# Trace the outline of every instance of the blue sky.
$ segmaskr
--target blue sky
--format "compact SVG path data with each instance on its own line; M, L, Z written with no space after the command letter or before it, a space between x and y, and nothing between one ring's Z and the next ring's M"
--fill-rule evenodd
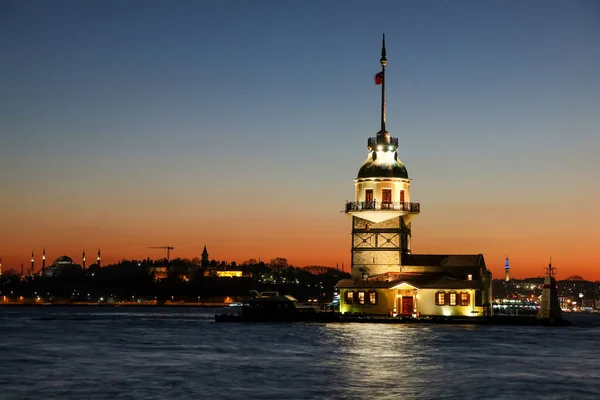
M249 258L251 251L238 251L224 233L216 234L222 224L245 231L264 221L290 229L289 241L310 242L312 225L343 238L348 247L349 223L338 216L345 200L353 197L353 180L366 155L366 139L379 129L379 89L372 80L379 68L381 33L386 32L387 52L388 130L400 140L400 155L413 181L413 198L421 201L425 212L415 221L414 232L436 243L460 230L490 232L483 244L479 234L468 234L454 252L486 250L495 258L516 251L513 232L533 223L540 228L527 234L538 239L539 257L559 245L559 231L577 232L580 253L600 232L589 220L600 220L594 199L599 198L600 104L600 6L595 1L418 1L412 2L306 1L7 1L0 3L0 182L7 206L0 215L0 222L12 232L2 253L16 254L50 240L42 232L60 221L73 230L84 232L104 222L118 233L135 224L180 225L200 251L206 241L219 251ZM184 240L171 231L156 227L155 241ZM327 262L348 257L349 248L335 248ZM71 237L60 239L60 231L52 233L57 246L69 250ZM552 211L564 203L578 204L567 216ZM104 235L88 242L111 246ZM289 255L305 252L290 245Z

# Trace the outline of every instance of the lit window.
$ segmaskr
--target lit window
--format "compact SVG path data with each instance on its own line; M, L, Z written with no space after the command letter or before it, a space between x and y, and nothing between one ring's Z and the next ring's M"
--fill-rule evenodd
M436 295L437 305L438 305L442 306L445 305L445 293L443 292L438 292Z
M377 292L370 292L369 295L369 303L373 305L377 304Z
M353 297L354 292L350 291L347 291L345 294L345 300L346 304L353 304Z
M469 306L470 300L470 298L469 293L465 292L461 292L463 293L460 293L460 306Z
M365 292L361 291L359 292L358 293L358 303L362 305L366 304L365 303Z
M392 190L390 189L382 189L382 208L391 208L392 198Z
M471 281L472 279L472 274L468 274L467 276L467 280Z
M449 295L449 305L452 306L456 306L457 304L457 293L453 292L452 291Z

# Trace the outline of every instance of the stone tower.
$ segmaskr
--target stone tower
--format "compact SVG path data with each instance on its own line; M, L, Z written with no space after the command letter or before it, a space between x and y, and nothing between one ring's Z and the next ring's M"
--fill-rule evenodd
M207 251L206 245L205 244L204 249L201 257L201 266L203 267L207 267L209 264L209 254Z
M386 129L386 113L385 70L387 63L384 35L380 62L383 70L375 75L375 83L381 86L381 129L375 136L368 139L368 157L361 167L355 180L355 201L346 203L345 212L352 217L352 255L351 272L353 277L367 277L389 272L401 272L402 254L410 254L411 219L420 213L420 203L411 201L410 188L410 180L406 168L398 157L398 139L390 136Z
M560 307L557 290L555 276L556 272L556 268L552 267L551 260L545 271L546 275L542 292L541 300L541 304L537 314L537 318L545 320L556 321L562 319L562 313Z

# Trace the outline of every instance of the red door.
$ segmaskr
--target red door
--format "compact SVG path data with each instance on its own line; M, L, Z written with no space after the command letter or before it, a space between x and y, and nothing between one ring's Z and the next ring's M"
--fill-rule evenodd
M412 315L414 310L414 301L412 296L408 297L402 297L402 315Z

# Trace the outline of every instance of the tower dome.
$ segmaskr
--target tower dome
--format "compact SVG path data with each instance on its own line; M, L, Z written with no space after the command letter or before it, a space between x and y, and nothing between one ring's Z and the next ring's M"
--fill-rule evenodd
M55 265L72 264L74 263L72 259L72 258L69 257L65 255L58 257L54 262Z
M370 151L368 157L359 170L357 179L364 178L401 178L408 179L408 173L406 168L402 162L398 159L397 152L394 151L396 146L384 145L377 146L381 149L374 149L369 146Z

